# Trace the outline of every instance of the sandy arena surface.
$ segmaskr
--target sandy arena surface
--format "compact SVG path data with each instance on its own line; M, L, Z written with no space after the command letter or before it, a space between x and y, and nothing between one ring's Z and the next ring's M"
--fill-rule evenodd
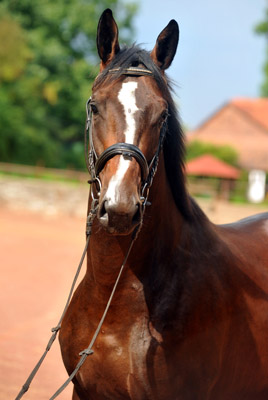
M11 400L15 398L26 378L44 350L51 335L50 329L57 324L65 303L72 280L84 246L84 223L87 203L88 188L86 184L80 185L45 182L35 180L9 179L0 177L0 250L1 284L0 298L1 306L0 361L0 400ZM32 384L30 390L22 399L35 400L48 400L68 376L62 364L58 342L56 341ZM266 210L262 206L232 205L225 202L215 203L201 201L201 205L213 222L220 223L230 222ZM58 397L64 400L71 399L71 386Z

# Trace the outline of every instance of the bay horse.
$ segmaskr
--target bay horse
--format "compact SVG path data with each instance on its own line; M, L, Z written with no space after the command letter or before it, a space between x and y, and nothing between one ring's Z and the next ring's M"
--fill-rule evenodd
M232 224L217 226L210 221L187 192L184 175L184 136L171 95L170 83L165 74L176 52L179 35L178 24L173 19L159 35L154 48L150 53L137 46L119 48L118 29L110 9L106 9L100 18L97 34L97 46L100 59L100 72L94 83L89 107L92 115L91 128L91 163L97 172L92 188L93 196L98 197L99 205L87 254L87 271L76 291L63 321L60 333L60 342L63 360L69 375L79 361L79 352L86 347L102 315L133 234L138 227L139 231L94 348L94 354L88 358L74 378L73 400L106 400L110 399L153 400L247 400L268 399L268 212Z

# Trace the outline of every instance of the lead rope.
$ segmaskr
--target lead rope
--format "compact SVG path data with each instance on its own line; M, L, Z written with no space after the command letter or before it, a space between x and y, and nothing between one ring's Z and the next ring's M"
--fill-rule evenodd
M82 254L75 276L73 281L71 287L67 301L62 314L58 323L57 326L52 328L51 330L53 333L49 340L45 350L43 354L30 374L28 378L22 387L20 391L15 400L21 399L23 395L27 392L29 388L31 383L39 369L45 358L48 352L51 348L57 336L58 332L61 328L61 324L71 300L72 296L78 277L79 276L88 247L91 234L92 225L97 212L98 206L98 200L93 200L91 208L87 218L86 229L86 238L87 236L85 247Z

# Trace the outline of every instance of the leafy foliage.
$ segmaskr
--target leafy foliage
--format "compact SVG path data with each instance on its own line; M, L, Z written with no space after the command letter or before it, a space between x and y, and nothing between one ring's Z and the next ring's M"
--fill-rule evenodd
M98 71L98 60L96 46L96 29L99 17L105 8L110 7L114 12L123 36L122 40L128 42L133 32L132 20L138 7L133 3L125 3L121 0L14 0L1 0L0 5L0 156L0 161L30 164L39 164L52 167L84 167L83 152L83 127L85 102L90 95L91 84Z
M238 155L236 151L231 147L227 145L219 146L209 143L201 142L196 140L191 142L187 146L187 160L189 160L205 154L210 154L223 161L229 164L236 166L238 159Z
M265 15L263 21L258 24L255 29L255 32L261 35L264 35L266 39L266 59L263 70L264 74L264 79L261 88L261 95L264 97L268 97L268 40L267 42L268 34L268 7L265 12Z

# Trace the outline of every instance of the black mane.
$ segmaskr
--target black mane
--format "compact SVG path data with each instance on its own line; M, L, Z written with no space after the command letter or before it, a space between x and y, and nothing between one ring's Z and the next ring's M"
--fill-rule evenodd
M157 83L160 90L168 104L169 112L167 132L163 147L166 172L170 187L176 204L179 210L187 220L192 220L204 214L191 198L187 191L185 181L185 170L184 166L185 152L185 142L184 135L177 111L171 95L172 89L169 78L163 76L161 71L151 58L149 52L140 48L139 46L133 45L131 48L124 47L114 58L109 64L107 68L102 71L97 77L93 87L96 88L100 86L105 82L116 80L123 74L124 69L131 67L144 66L152 72L154 78ZM109 73L109 70L117 68L119 70L114 73Z

